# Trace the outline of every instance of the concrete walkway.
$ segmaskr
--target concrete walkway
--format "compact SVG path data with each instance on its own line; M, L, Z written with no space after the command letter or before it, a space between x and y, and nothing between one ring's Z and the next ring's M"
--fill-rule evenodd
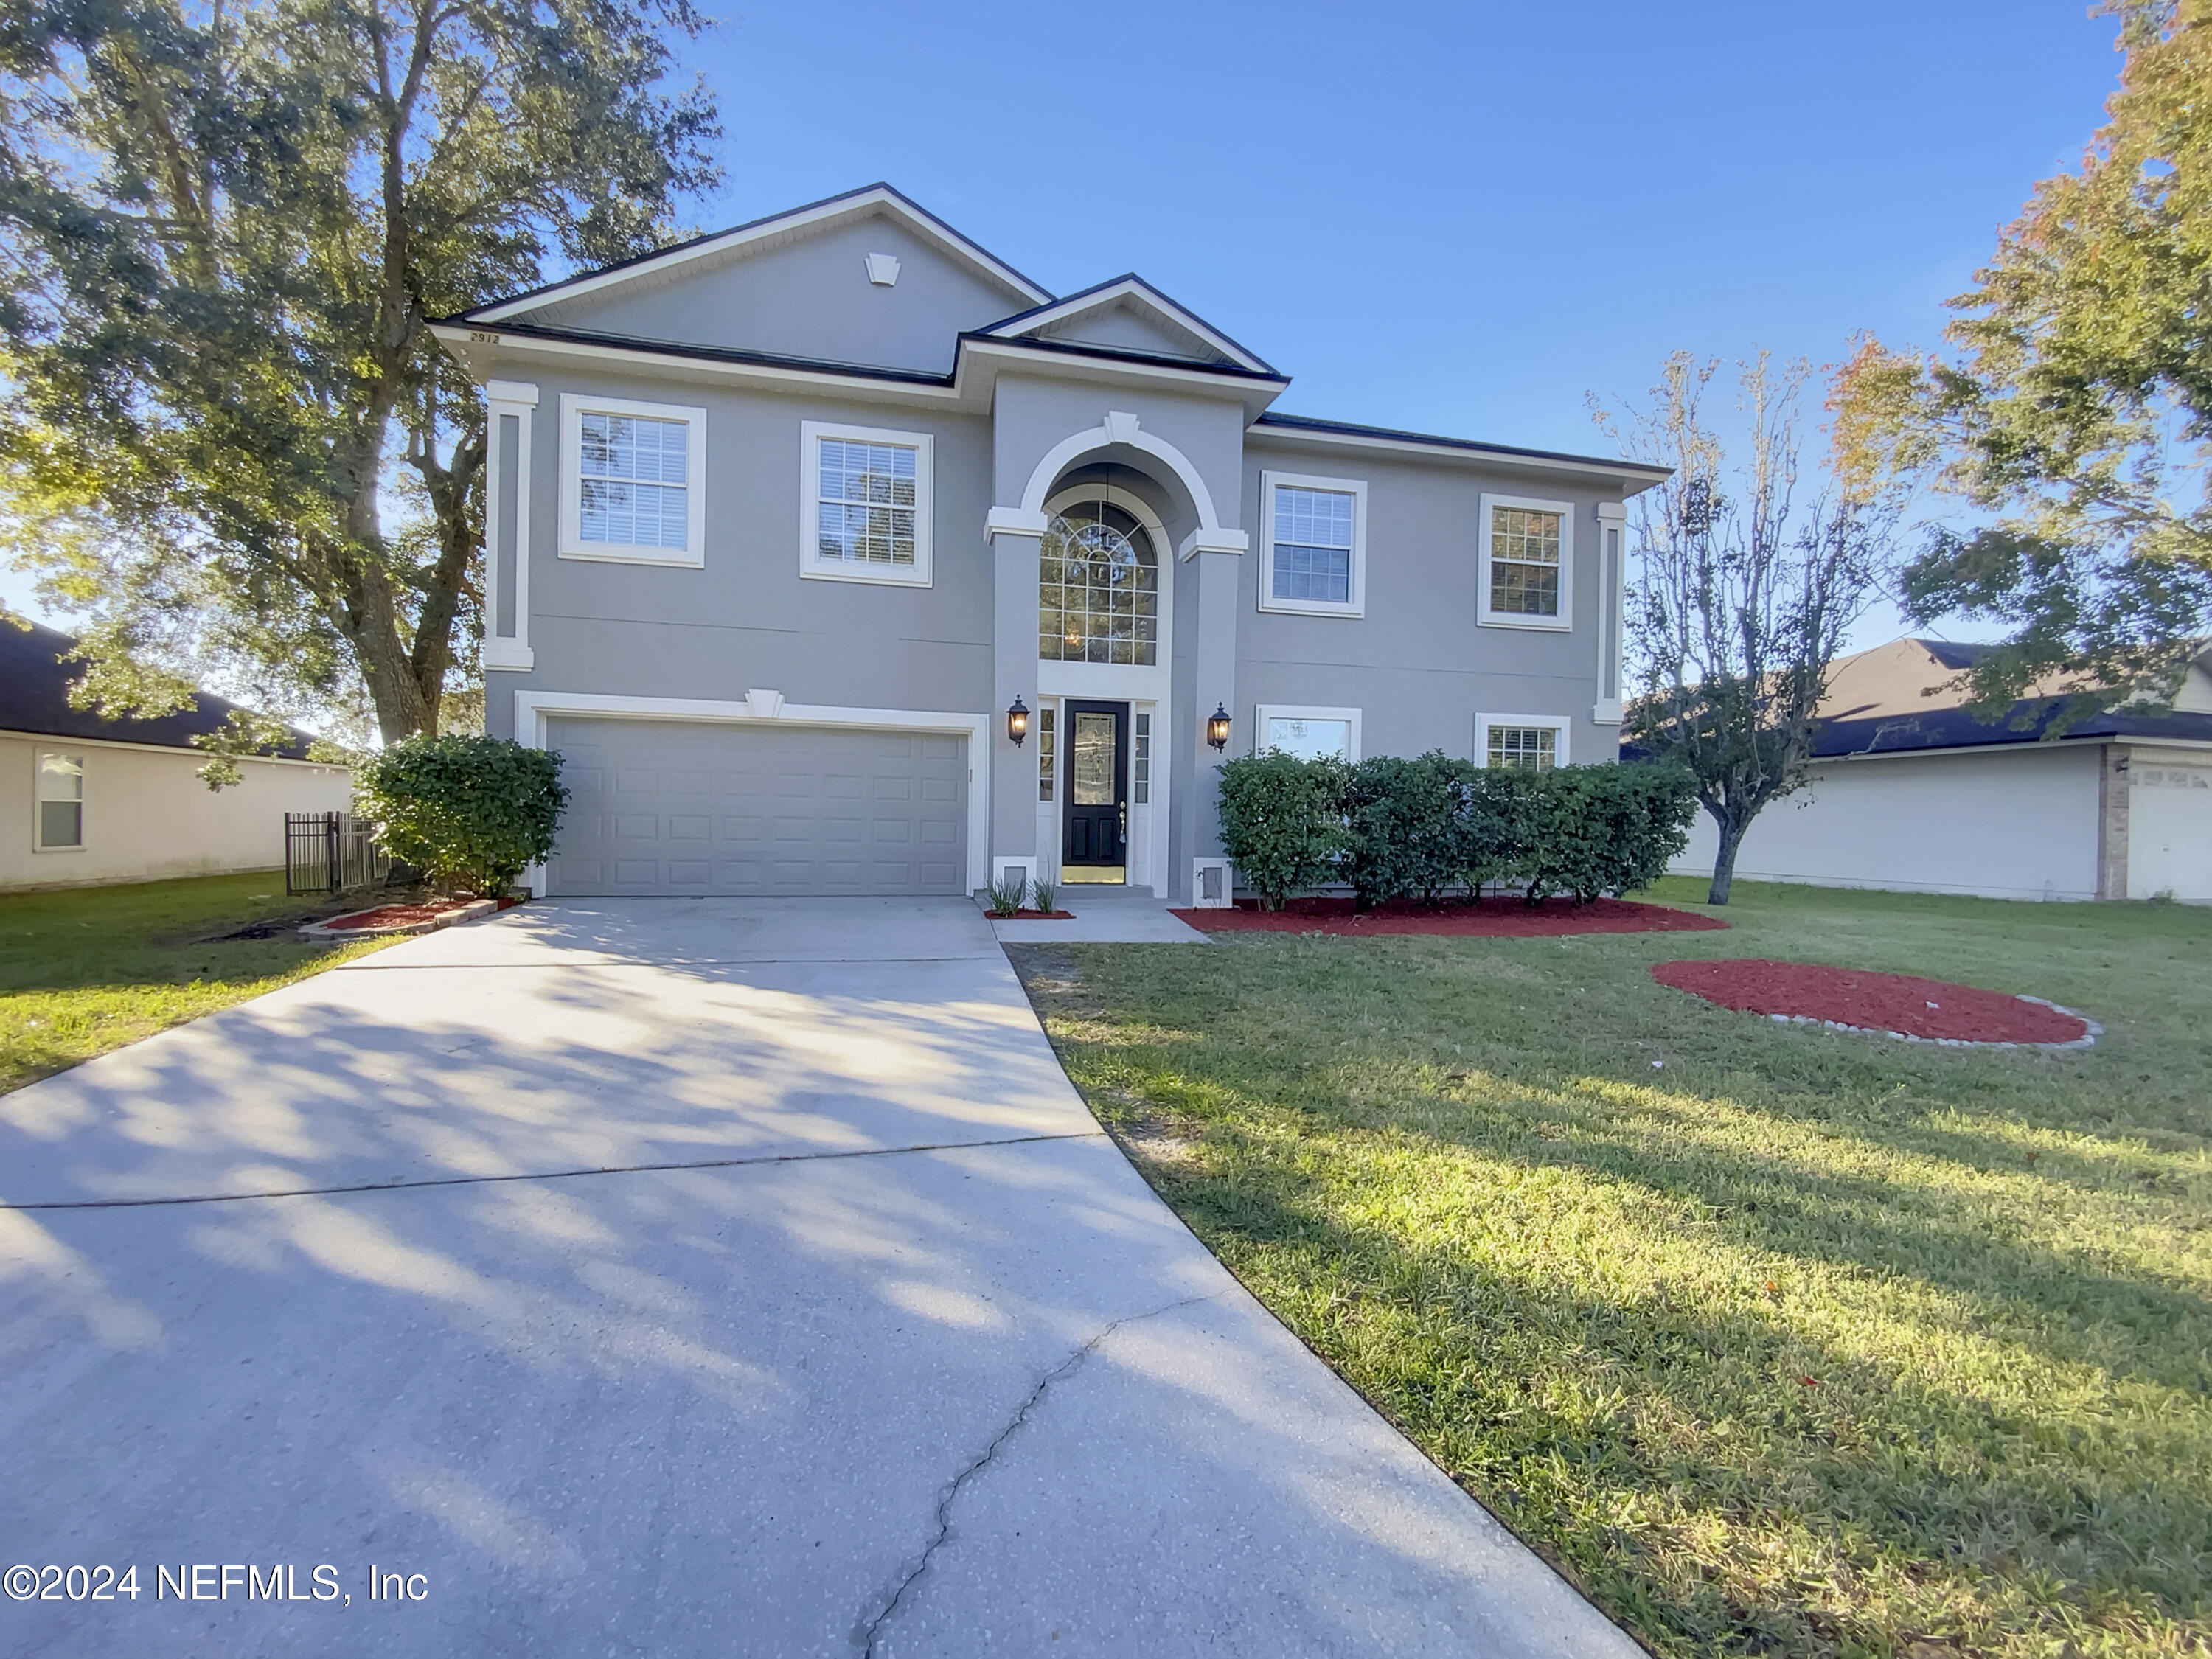
M1056 905L1072 914L1066 921L989 919L994 933L1001 944L1127 943L1211 944L1211 937L1175 915L1166 902L1154 896L1149 890L1133 890L1124 887L1068 884L1058 888Z
M1103 1139L1053 1059L985 921L969 902L631 901L541 905L405 944L0 1099L0 1565L137 1568L137 1599L0 1601L0 1650L11 1654L433 1655L1622 1655L1638 1650L1410 1448L1236 1285Z

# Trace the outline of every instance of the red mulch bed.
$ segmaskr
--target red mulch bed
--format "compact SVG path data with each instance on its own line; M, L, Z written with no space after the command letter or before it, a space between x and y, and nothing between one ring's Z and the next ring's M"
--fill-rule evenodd
M1011 916L994 916L994 920L1061 920L1073 919L1074 913L1063 909L1056 909L1048 912L1025 908L1018 910Z
M356 931L407 926L433 921L461 907L457 903L398 903L348 914L330 919L325 925L333 931Z
M2064 1043L2088 1036L2089 1023L2072 1014L2018 996L1913 976L1760 959L1678 960L1653 965L1650 971L1657 981L1734 1010L1824 1021L1923 1039L1978 1042Z
M1212 932L1263 931L1361 936L1407 934L1462 937L1537 937L1569 934L1711 930L1728 927L1726 921L1662 906L1616 899L1598 899L1581 907L1558 897L1532 907L1518 898L1492 898L1475 902L1425 906L1413 901L1395 902L1358 913L1350 897L1316 896L1291 899L1281 912L1264 912L1251 900L1239 901L1237 909L1177 909L1171 913L1200 930Z

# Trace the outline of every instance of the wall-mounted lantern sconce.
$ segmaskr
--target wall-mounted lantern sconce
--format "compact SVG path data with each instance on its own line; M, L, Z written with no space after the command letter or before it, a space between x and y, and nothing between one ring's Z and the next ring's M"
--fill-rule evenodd
M1024 744L1029 728L1030 711L1018 694L1006 712L1006 729L1008 737L1018 748Z
M1224 750L1229 741L1231 723L1231 717L1223 704L1218 702L1216 710L1206 722L1206 732L1207 744L1217 750Z

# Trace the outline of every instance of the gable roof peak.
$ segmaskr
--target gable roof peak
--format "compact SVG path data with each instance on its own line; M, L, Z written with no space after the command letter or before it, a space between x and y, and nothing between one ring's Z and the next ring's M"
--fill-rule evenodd
M886 182L879 181L725 229L704 234L458 313L451 321L495 322L623 284L659 281L700 261L738 258L878 214L893 218L1016 299L1034 306L1051 303L1052 292L988 252Z
M981 337L1009 340L1042 336L1051 331L1068 332L1083 319L1123 308L1133 310L1187 342L1197 361L1224 362L1249 373L1273 376L1279 373L1267 362L1132 270L1007 318L979 331Z

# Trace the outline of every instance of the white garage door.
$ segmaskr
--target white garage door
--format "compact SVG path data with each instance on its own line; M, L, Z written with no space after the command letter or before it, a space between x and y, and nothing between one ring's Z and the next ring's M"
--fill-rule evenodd
M2132 780L2129 792L2130 820L2128 887L2130 898L2148 898L2167 893L2184 902L2212 903L2212 766L2160 764L2138 754L2131 759Z
M550 721L548 744L564 756L563 777L572 793L548 872L553 895L706 895L770 896L956 894L965 890L968 772L963 736L890 731L570 718Z

